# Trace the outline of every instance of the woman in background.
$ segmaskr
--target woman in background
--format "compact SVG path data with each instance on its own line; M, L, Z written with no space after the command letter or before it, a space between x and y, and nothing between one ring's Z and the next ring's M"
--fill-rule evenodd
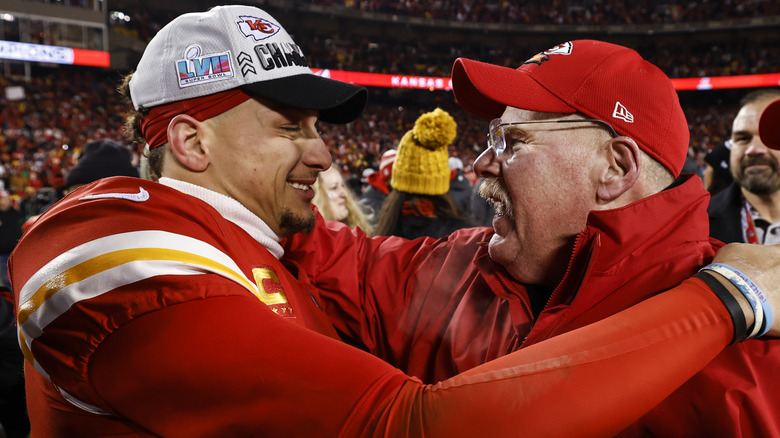
M453 201L450 192L451 171L449 165L448 147L457 135L457 124L450 114L437 107L434 111L422 114L416 121L414 127L403 136L399 143L391 178L392 188L382 204L375 230L375 235L386 236L392 235L412 239L424 236L440 238L467 226L464 216Z
M358 227L370 237L373 233L373 228L369 222L367 214L363 210L356 197L347 187L338 167L334 164L327 170L320 174L314 186L315 195L312 201L317 207L325 220L339 221L352 228Z

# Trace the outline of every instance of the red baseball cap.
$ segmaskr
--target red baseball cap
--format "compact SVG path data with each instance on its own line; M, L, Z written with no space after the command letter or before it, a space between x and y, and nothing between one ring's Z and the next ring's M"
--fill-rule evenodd
M769 104L762 113L759 123L759 135L763 143L769 148L777 150L780 150L780 99L778 99Z
M478 116L490 119L500 117L506 106L539 112L562 113L579 113L608 122L620 134L633 138L642 150L661 163L677 177L680 173L687 157L690 137L687 121L679 102L677 93L668 77L656 66L644 60L636 51L622 46L595 40L575 40L558 45L534 56L515 69L460 58L455 61L452 73L453 90L457 101L464 109Z

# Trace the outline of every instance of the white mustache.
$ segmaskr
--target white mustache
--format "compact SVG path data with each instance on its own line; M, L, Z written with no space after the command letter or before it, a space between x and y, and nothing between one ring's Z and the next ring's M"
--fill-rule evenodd
M482 181L479 188L479 195L493 204L496 213L507 216L513 219L513 206L503 181L496 177L490 177Z

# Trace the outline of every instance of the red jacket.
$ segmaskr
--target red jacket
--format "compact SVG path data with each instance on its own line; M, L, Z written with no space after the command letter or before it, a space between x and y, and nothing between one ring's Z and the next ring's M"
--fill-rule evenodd
M578 236L567 273L538 318L532 315L528 290L488 257L486 246L493 229L482 228L461 230L441 240L423 239L408 241L396 238L369 238L340 226L320 221L310 235L293 239L286 244L286 258L300 261L320 290L328 312L337 328L355 343L425 381L438 381L510 352L601 319L678 284L710 261L720 243L709 239L706 209L709 197L698 178L691 177L681 185L619 209L591 213L587 226ZM626 432L630 436L780 436L780 340L746 342L727 348L708 366Z

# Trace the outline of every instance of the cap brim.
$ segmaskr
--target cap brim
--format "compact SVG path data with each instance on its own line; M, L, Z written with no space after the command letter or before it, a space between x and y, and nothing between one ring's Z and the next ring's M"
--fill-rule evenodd
M328 123L341 124L349 123L359 117L367 103L367 88L310 74L301 74L244 85L241 88L249 92L292 107L319 111L319 119Z
M760 118L759 125L759 135L763 143L771 149L780 150L780 98L769 104L763 112Z
M504 110L508 106L534 111L556 113L573 113L577 110L568 105L522 71L458 57L454 64L451 77L454 94L457 102L467 111L478 116L490 119L500 117Z

